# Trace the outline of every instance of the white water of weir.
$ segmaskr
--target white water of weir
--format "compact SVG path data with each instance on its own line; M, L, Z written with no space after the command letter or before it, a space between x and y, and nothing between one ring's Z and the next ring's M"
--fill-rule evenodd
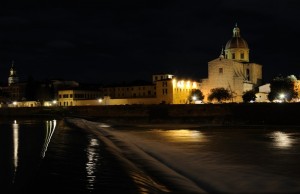
M143 182L152 181L153 185L162 191L177 191L180 193L203 193L207 192L244 193L283 193L300 192L300 187L299 180L295 180L291 178L277 174L273 174L268 172L256 165L227 163L223 161L223 158L217 154L208 151L203 153L194 151L188 147L180 147L169 142L153 140L147 136L140 135L126 131L119 130L115 130L104 124L88 121L81 119L71 119L68 121L82 128L88 129L96 134L109 148L120 159L130 166L134 166L138 170L132 171L133 179L135 172L142 172L149 175L150 177L143 180L138 180ZM151 179L151 175L153 177L160 182L160 184ZM201 134L194 131L196 136Z

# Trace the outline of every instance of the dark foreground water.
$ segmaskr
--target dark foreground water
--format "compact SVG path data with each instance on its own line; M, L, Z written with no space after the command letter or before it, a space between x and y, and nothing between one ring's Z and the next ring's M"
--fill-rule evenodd
M158 127L148 125L132 126L110 126L105 123L95 122L79 119L54 120L40 119L38 120L7 120L0 122L0 137L1 171L0 175L1 193L125 193L131 194L140 193L280 193L300 193L300 130L296 127L285 127L281 126L265 127L258 126L233 128L225 127L191 127L175 125L167 125Z

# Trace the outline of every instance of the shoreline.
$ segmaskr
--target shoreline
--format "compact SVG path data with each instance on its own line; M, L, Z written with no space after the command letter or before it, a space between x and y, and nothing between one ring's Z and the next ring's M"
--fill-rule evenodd
M45 107L29 107L7 108L0 108L0 118L17 118L15 117L38 118L40 117L61 119L67 117L73 117L84 118L90 120L98 120L113 123L138 124L140 123L145 124L176 124L209 125L234 126L249 125L268 126L272 125L293 126L300 125L299 113L300 107L300 103L253 103L249 104L243 103L239 104L235 103L230 103L226 104L209 104L193 105L195 104L179 105L122 105L100 106Z

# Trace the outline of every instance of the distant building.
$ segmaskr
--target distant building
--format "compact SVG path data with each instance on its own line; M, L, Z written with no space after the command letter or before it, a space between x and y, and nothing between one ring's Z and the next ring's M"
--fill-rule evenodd
M300 101L299 97L300 99L300 80L295 80L294 83L294 89L297 94L297 98L293 100L296 102L299 102Z
M14 61L13 61L10 69L10 73L8 79L8 86L12 86L11 85L19 82L19 78L18 77L15 69L14 68Z
M168 74L158 74L152 76L152 82L144 82L140 81L129 84L123 84L112 86L107 86L98 91L92 90L58 90L58 101L59 106L75 106L98 105L116 105L139 104L185 104L189 103L189 98L193 90L200 89L200 83L195 81L189 80L177 79L174 75Z
M270 87L270 83L266 84L265 84L258 87L259 89L258 93L256 93L256 100L254 101L259 102L270 102L268 98L268 96L271 91Z
M5 86L1 87L2 96L5 96L6 98L6 102L19 101L24 100L25 93L26 87L26 83L21 83L19 82L19 78L17 75L17 73L14 66L14 62L12 62L8 78L8 82L7 86Z
M242 38L240 34L240 30L236 25L233 30L233 36L227 43L224 51L222 51L219 57L213 60L208 62L208 78L202 80L201 87L203 93L205 97L205 101L208 101L207 98L213 88L218 88L222 87L230 91L233 95L233 102L243 102L242 96L244 92L251 90L260 85L262 80L262 66L259 64L250 62L249 52L249 48L247 42Z

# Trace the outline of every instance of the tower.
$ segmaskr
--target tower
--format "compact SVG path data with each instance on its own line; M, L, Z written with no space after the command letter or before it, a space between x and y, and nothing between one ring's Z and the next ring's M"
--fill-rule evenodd
M8 86L12 86L10 85L13 84L18 83L19 79L17 75L16 70L14 68L14 61L12 61L12 65L11 66L9 75L8 80Z

